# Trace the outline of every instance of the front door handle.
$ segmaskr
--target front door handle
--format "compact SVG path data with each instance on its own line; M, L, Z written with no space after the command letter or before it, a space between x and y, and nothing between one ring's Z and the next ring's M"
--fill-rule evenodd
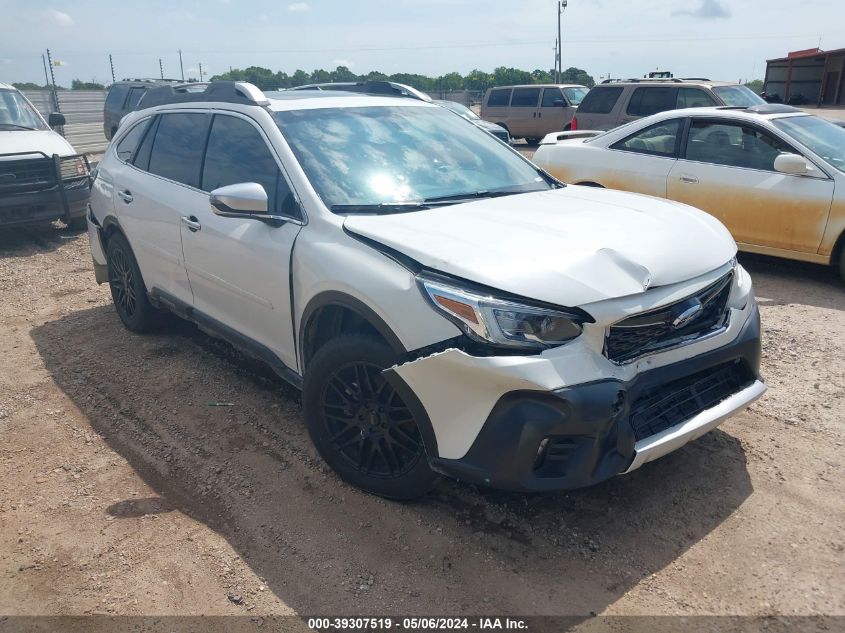
M699 183L698 178L695 177L690 175L681 175L679 178L680 181L685 183L694 184Z
M181 216L181 223L187 227L193 232L197 232L201 230L201 224L195 216Z
M118 191L118 195L126 204L130 204L134 199L130 191L128 190Z

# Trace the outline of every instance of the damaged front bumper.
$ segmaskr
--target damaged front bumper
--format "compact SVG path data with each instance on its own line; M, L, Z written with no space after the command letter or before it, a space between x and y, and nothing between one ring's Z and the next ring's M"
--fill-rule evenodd
M760 397L766 388L760 377L760 313L752 300L744 310L734 310L727 331L719 337L662 355L662 364L649 359L608 376L608 364L585 345L567 345L551 354L532 357L474 357L454 348L386 370L385 376L409 404L422 427L432 468L457 479L504 489L524 491L542 491L585 487L632 470L671 451L715 428L720 422Z

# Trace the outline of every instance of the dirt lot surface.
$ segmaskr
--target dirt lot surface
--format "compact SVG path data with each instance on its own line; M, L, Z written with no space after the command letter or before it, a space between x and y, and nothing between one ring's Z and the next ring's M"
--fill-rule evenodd
M113 310L107 288L94 284L86 235L48 226L0 233L0 497L0 614L484 614L845 614L845 287L824 268L757 257L740 257L755 277L764 322L764 369L771 391L750 409L694 443L634 473L584 491L533 496L492 492L446 480L424 501L403 505L368 496L340 482L316 456L304 429L297 395L263 368L175 319L159 334L140 336L126 332Z

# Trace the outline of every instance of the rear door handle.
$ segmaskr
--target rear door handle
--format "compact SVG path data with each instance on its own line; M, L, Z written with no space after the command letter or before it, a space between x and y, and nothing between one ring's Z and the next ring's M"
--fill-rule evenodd
M201 224L195 216L181 216L181 223L187 227L193 232L197 232L201 230Z
M681 175L679 178L680 181L685 183L694 184L699 183L698 178L688 175Z
M123 191L118 191L119 196L126 204L130 204L134 198L129 190L125 190Z

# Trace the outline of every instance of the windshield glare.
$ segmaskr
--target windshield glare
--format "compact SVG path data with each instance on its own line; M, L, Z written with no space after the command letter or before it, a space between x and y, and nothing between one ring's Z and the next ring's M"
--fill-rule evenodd
M578 106L586 95L589 90L583 87L570 87L568 88L562 88L563 92L570 104L574 106Z
M749 107L757 105L762 105L766 103L761 97L745 86L738 85L732 86L715 86L711 89L727 106L740 107Z
M805 146L838 170L845 172L845 129L818 117L812 116L795 116L776 119L772 121L773 125Z
M419 202L432 198L499 192L519 192L545 190L552 187L536 169L494 137L439 106L406 105L311 109L275 112L273 117L314 188L329 208L338 205L373 205L402 202Z
M0 90L0 128L19 127L41 130L46 129L43 121L39 115L19 92L10 90Z

